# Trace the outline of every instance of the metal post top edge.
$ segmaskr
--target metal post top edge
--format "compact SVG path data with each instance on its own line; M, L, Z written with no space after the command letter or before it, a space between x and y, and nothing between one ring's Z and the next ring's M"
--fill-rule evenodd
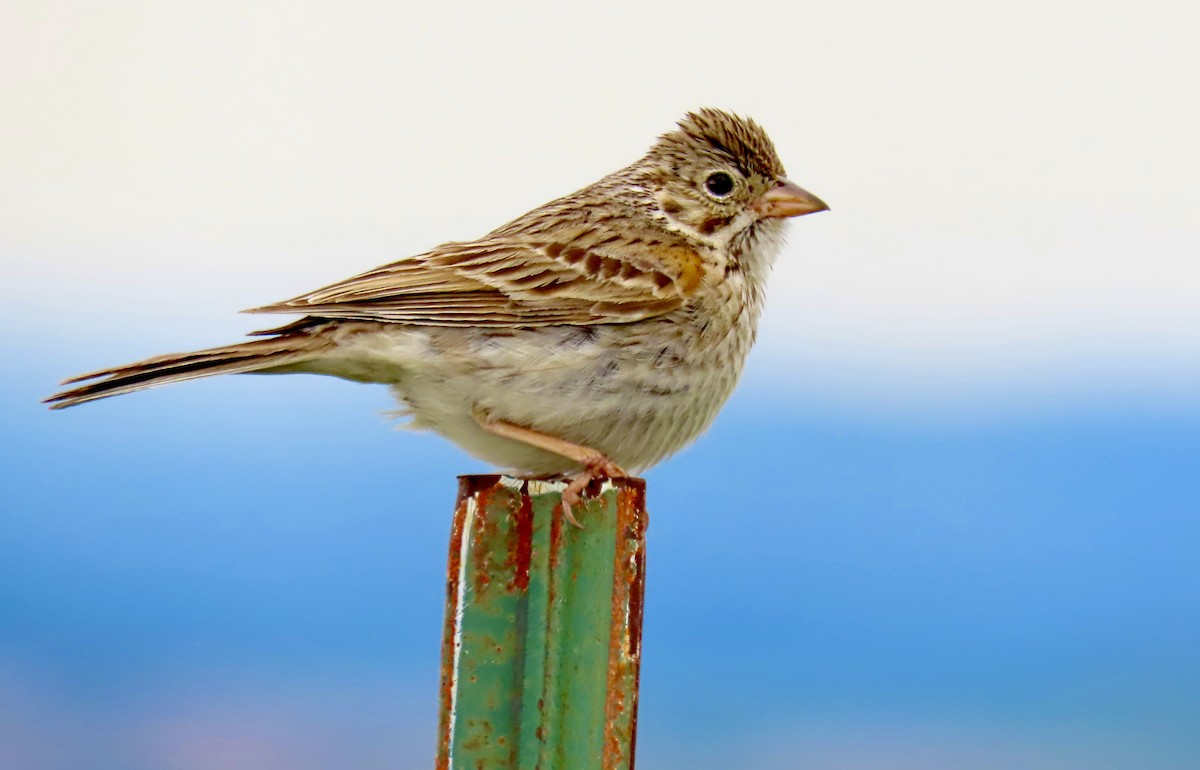
M512 489L518 489L527 484L533 493L540 494L561 491L566 485L567 481L522 478L518 476L492 473L494 474L462 474L456 477L461 484L466 484L473 488L484 488L502 484ZM647 483L643 477L624 477L616 479L607 479L603 482L602 489L606 490L624 488L645 489Z

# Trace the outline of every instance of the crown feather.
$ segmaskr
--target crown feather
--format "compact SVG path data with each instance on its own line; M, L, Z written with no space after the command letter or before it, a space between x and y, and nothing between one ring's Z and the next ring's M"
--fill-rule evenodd
M770 178L784 177L785 172L772 141L763 129L753 120L713 108L703 108L695 112L689 112L678 124L678 130L664 135L659 142L668 144L691 143L706 146L727 157L745 173L754 173Z

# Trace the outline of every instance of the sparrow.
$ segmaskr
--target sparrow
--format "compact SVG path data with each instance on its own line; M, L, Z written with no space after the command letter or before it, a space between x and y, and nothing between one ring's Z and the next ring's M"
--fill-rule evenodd
M771 140L755 121L706 107L686 115L639 160L574 193L545 204L476 240L448 243L291 299L246 312L304 314L298 321L249 335L260 339L188 353L168 354L67 379L72 387L44 400L55 410L167 383L227 373L310 373L390 386L414 428L433 430L488 463L526 477L569 479L562 498L566 519L591 482L642 472L692 442L709 426L734 389L755 338L768 277L789 219L827 209L825 202L789 181Z

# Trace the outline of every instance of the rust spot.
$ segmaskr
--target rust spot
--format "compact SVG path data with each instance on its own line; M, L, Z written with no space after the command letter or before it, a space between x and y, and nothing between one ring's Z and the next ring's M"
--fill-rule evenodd
M570 264L575 264L584 259L587 255L587 250L578 247L574 247L565 251L562 256L563 260Z
M617 482L617 525L618 539L614 555L614 579L611 606L604 741L602 764L604 770L633 769L636 740L638 679L640 671L640 644L644 587L644 482L636 478ZM629 735L628 755L624 750L622 736Z
M439 725L439 742L435 767L439 770L445 770L449 767L450 731L450 719L455 683L453 673L456 645L449 643L454 639L455 621L458 609L458 581L461 565L461 544L468 500L472 497L479 485L486 483L476 476L461 476L459 480L459 490L452 527L447 566L447 594L444 624L439 693L440 712Z
M528 484L522 485L521 505L516 517L516 542L514 551L513 578L510 588L523 593L527 591L529 586L532 551L533 519L532 499L528 492Z
M628 624L628 654L632 657L640 660L643 616L645 555L643 551L639 549L633 560L633 569L637 575L632 577L633 589L630 596L630 604Z
M456 507L456 514L460 509L465 516L465 507L467 500L474 497L483 490L493 488L500 482L501 474L483 474L481 475L467 475L459 476L459 492Z
M544 248L545 253L552 258L557 258L566 246L562 243L552 242L547 244Z
M602 267L603 259L600 255L591 252L587 257L584 263L585 272L590 275L598 275Z

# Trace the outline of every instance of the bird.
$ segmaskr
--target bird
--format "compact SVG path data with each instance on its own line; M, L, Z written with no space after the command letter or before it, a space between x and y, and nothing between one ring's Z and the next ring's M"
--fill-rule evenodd
M312 373L389 386L415 428L433 431L489 464L527 478L566 479L561 501L567 520L591 483L643 472L694 441L710 425L735 388L757 334L769 274L791 218L829 209L822 200L789 180L771 139L755 121L721 109L703 108L686 114L636 161L571 194L542 205L474 241L450 242L296 297L244 312L301 315L299 320L248 335L256 339L194 352L169 354L71 377L46 402L55 410L162 384L227 373Z

